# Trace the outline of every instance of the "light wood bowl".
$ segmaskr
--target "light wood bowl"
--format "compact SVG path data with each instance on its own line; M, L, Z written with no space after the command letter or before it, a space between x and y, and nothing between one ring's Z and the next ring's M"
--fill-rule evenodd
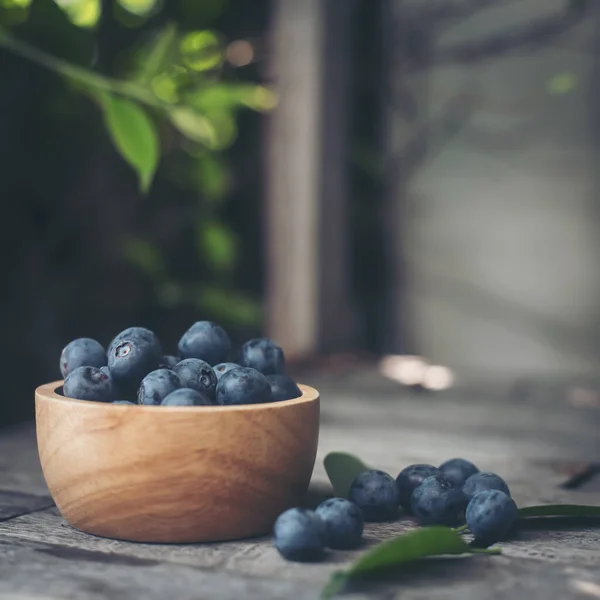
M279 513L302 502L312 474L318 445L320 402L319 393L311 387L299 385L302 397L292 400L257 405L181 407L115 405L70 399L55 393L63 381L41 385L35 392L37 444L44 477L58 509L69 524L81 531L100 536L131 541L172 543L221 541L268 534Z

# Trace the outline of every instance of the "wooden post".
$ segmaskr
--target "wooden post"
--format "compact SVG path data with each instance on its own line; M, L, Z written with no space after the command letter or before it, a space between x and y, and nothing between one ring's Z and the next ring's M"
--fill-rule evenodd
M274 4L273 37L273 68L279 96L279 104L271 119L268 140L266 226L267 258L267 299L266 332L285 348L288 356L299 358L309 356L320 350L333 350L348 344L351 333L351 295L349 289L347 203L345 163L346 103L350 92L345 85L344 55L349 23L349 0L276 0Z

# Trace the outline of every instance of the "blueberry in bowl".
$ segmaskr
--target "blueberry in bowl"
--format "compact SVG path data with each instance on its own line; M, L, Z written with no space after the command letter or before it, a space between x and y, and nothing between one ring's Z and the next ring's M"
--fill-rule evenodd
M39 386L35 392L36 426L38 450L43 474L55 504L67 522L80 531L108 538L149 543L188 543L231 540L269 534L279 514L302 503L313 471L319 434L320 396L316 389L297 382L299 397L275 402L266 375L250 367L229 369L209 393L217 378L210 363L206 374L209 390L191 388L190 381L202 386L202 373L175 368L183 361L209 362L199 357L184 358L170 368L164 362L165 353L157 337L147 329L135 328L125 331L108 344L108 364L98 367L83 364L63 379ZM253 373L244 385L234 373ZM131 363L121 361L132 353ZM190 377L182 382L182 371ZM227 392L219 396L219 385Z

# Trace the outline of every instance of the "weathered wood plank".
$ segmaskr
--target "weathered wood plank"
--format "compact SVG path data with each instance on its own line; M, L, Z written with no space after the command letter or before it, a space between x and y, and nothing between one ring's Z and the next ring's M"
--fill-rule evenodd
M32 423L1 432L0 437L0 489L20 492L28 494L47 495L48 491L44 480L39 461L35 435L35 428Z
M0 436L0 491L0 519L8 519L0 523L0 600L78 598L161 598L170 595L180 598L314 598L331 573L356 557L357 552L335 552L322 564L308 565L288 563L279 556L267 538L218 544L188 545L132 544L89 536L68 527L55 508L40 510L49 499L38 464L34 429L30 427ZM439 462L458 454L474 460L483 469L497 472L506 478L519 505L556 502L598 504L597 488L566 490L557 486L565 479L570 462L593 459L600 449L597 431L599 411L574 408L558 396L532 397L520 402L498 390L419 396L409 395L379 380L360 379L357 385L315 378L323 397L322 428L313 485L328 490L322 459L331 450L353 451L370 464L394 474L411 462ZM411 568L408 576L360 590L358 597L420 600L449 598L486 599L531 597L535 599L584 598L594 584L600 586L600 529L562 522L548 531L532 525L521 530L515 538L503 544L504 556L490 560L437 561ZM408 518L387 524L368 524L365 533L365 547L415 526ZM66 575L74 566L77 575Z
M229 573L208 571L191 564L162 563L155 559L105 553L82 548L67 548L44 542L20 542L14 539L1 538L0 543L0 597L12 600L62 600L66 599L107 600L162 600L167 597L183 600L216 600L238 598L253 600L271 600L287 598L312 600L317 597L318 586L308 581L300 585L287 581L272 581L251 577L236 576Z
M49 495L41 495L26 494L19 492L0 490L0 522L22 515L27 514L48 508L54 505L53 501Z
M247 598L285 598L315 598L330 573L355 556L356 552L336 553L328 563L309 565L286 563L277 556L266 540L225 544L168 546L164 545L130 544L97 538L76 532L64 525L53 509L15 519L0 526L0 590L23 590L29 593L47 592L76 594L89 589L90 582L102 589L105 598L132 597L142 593L149 599L174 594L183 598L227 598L243 592ZM395 579L362 589L371 598L512 598L553 598L578 597L575 587L577 581L600 583L600 531L595 529L573 530L566 529L549 531L526 530L517 535L517 539L503 544L504 557L446 560L434 560L425 565L413 566ZM366 538L368 544L409 527L408 522L369 526ZM38 570L44 572L44 584L28 581ZM6 567L5 555L20 556L17 569L11 561ZM206 595L195 595L198 589L206 589ZM116 582L126 582L123 590ZM156 592L145 593L156 585Z

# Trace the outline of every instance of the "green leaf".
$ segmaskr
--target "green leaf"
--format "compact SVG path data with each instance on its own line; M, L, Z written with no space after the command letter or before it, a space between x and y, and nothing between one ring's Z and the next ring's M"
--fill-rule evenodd
M197 236L199 249L205 256L214 268L219 271L230 271L235 265L237 250L237 241L234 234L221 223L214 220L207 222L202 221L197 229Z
M260 322L261 316L261 303L234 290L215 287L203 286L196 290L195 298L196 304L203 311L214 316L215 320L220 320L226 323L238 325L256 326Z
M145 240L133 238L129 238L124 241L123 248L124 255L126 259L142 271L145 275L154 280L160 280L166 275L166 265L160 250Z
M102 5L101 0L54 0L57 5L62 9L72 23L78 27L87 28L91 28L95 27L99 20L102 12Z
M106 126L117 149L122 156L138 174L139 185L140 191L144 194L148 192L156 170L160 153L158 136L154 124L143 109L138 105L130 100L103 92L99 92L98 97L103 108Z
M271 90L262 86L251 84L235 84L219 83L204 86L189 92L186 96L187 102L196 108L204 111L217 110L232 110L242 107L265 112L274 108L277 104L277 95Z
M325 599L330 598L337 594L352 580L379 573L421 559L433 556L470 554L498 554L502 551L496 548L486 549L472 548L454 531L450 528L439 526L431 526L413 530L391 540L380 543L364 554L352 565L345 571L335 573L323 591L321 597Z
M351 483L357 475L370 468L364 464L361 460L351 454L340 452L331 452L324 459L324 466L335 492L336 496L340 497L347 498Z
M600 516L600 506L578 505L561 504L557 505L544 505L519 508L519 518L538 517L548 516L550 517L573 516L577 517Z
M128 12L137 16L146 17L156 10L159 5L158 0L117 0L119 5Z
M577 85L577 80L574 74L570 73L559 73L547 81L547 88L549 93L555 95L562 95L573 91Z
M168 111L169 118L173 125L184 135L191 140L202 143L210 147L213 141L216 137L216 133L210 120L203 115L186 106L178 106Z
M140 61L141 62L140 71L136 79L142 83L147 84L162 71L163 71L166 65L170 64L170 58L174 53L177 37L177 27L173 22L164 27L162 31L155 37L150 46L146 48Z
M183 37L180 43L180 51L183 64L193 71L204 71L214 69L220 66L224 59L224 54L220 37L217 33L208 30L190 32Z
M31 4L32 0L0 0L0 6L7 9L20 8L28 8Z
M211 114L205 115L187 106L178 106L169 109L168 114L170 121L184 136L193 141L201 143L211 150L222 150L230 146L237 134L236 121L225 111L216 111Z
M206 197L212 201L218 201L222 199L226 193L229 185L226 165L223 159L217 153L204 151L201 155L197 156L192 168L191 178L195 188L201 191Z
M600 506L560 504L558 505L544 505L525 507L518 510L519 519L542 517L591 517L595 516L600 517ZM464 533L469 531L467 524L454 529L457 533Z

